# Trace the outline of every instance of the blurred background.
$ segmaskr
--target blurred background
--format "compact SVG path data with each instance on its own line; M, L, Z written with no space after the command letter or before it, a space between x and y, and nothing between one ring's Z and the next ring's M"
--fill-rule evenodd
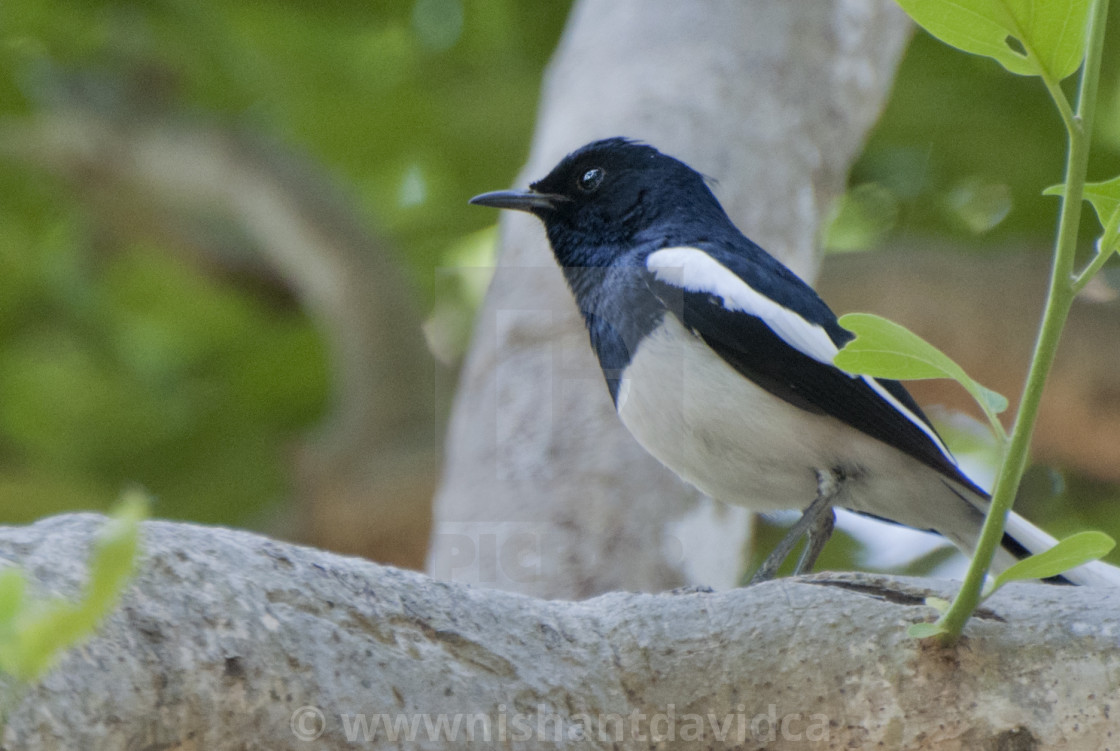
M542 72L562 31L570 4L488 0L408 0L252 3L8 0L0 5L0 523L21 523L66 510L106 508L130 484L150 491L159 517L239 526L406 566L422 567L448 403L495 254L494 213L466 206L470 195L510 185L527 156ZM823 294L840 308L877 309L905 320L906 270L949 284L999 285L1021 270L1029 289L1053 238L1058 201L1039 192L1062 178L1063 130L1040 82L1009 75L993 61L960 54L918 32L908 50L887 109L824 236ZM1050 429L1017 508L1056 534L1092 526L1120 535L1117 455L1093 447L1120 445L1120 387L1114 383L1093 408L1108 430ZM1113 23L1089 179L1120 174L1120 90ZM1117 368L1120 326L1114 267L1088 299L1089 356ZM1001 376L1001 343L973 343L989 366L973 376L1014 398L1021 375ZM876 277L877 301L862 282L884 255L919 252L889 284ZM982 313L1033 329L1038 303L1009 304L999 296L999 308ZM941 312L929 325L957 331L984 308L982 285L974 307ZM952 443L982 450L983 438L948 425ZM848 565L861 559L854 542L823 565ZM937 388L921 392L927 402L965 403ZM1082 244L1087 253L1099 227L1087 213Z

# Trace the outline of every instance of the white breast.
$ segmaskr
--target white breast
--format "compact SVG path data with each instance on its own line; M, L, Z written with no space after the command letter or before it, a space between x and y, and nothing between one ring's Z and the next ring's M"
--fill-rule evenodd
M732 368L670 314L661 325L641 342L624 376L617 407L622 422L646 450L688 482L714 498L760 511L804 508L815 498L818 471L842 466L848 474L842 505L926 529L940 526L930 513L954 515L945 505L959 507L960 514L970 517L976 513L958 499L944 500L950 493L935 470L835 419L798 408L760 388Z

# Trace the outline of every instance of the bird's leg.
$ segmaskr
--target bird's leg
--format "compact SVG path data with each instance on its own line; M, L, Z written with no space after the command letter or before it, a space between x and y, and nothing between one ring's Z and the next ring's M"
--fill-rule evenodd
M835 515L832 505L839 492L840 477L836 471L818 471L818 496L814 503L821 499L825 499L806 532L806 545L794 570L794 575L800 575L811 571L824 547L829 540L834 529Z
M839 492L840 478L836 472L822 469L818 474L818 495L766 559L748 582L748 586L775 578L778 570L803 535L807 537L806 546L793 573L799 575L810 570L829 539L833 530L835 514L831 506Z

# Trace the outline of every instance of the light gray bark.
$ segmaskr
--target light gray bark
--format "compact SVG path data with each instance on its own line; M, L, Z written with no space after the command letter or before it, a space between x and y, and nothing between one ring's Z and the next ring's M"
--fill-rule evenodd
M538 224L530 216L503 217L501 261L478 322L454 403L428 570L439 577L552 597L582 597L617 589L660 590L686 583L730 585L739 572L748 514L704 500L645 454L618 423L577 313ZM890 0L650 2L646 0L587 0L577 4L547 76L532 154L518 184L543 176L564 153L598 137L622 135L643 139L719 180L714 189L733 219L745 232L810 280L816 271L816 235L822 218L879 113L910 27Z
M1118 734L1120 591L1016 584L997 594L968 626L961 645L947 651L906 637L906 625L932 617L922 598L953 593L947 582L857 575L823 575L719 593L611 594L583 602L550 601L438 581L416 574L226 529L154 521L144 525L144 559L120 606L93 639L66 654L53 671L9 706L1 747L15 751L149 749L512 748L961 749L1104 749ZM74 596L84 579L86 554L103 517L87 514L49 518L28 527L0 528L0 560L28 570L36 592ZM386 723L401 723L401 737L390 743ZM360 722L377 732L365 741ZM405 742L414 721L416 742Z

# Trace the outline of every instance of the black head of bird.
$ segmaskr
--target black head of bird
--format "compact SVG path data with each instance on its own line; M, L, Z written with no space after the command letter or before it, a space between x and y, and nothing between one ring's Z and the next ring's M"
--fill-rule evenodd
M565 157L547 176L531 184L529 190L508 190L482 194L471 199L472 204L525 211L534 214L543 221L560 266L603 266L630 248L663 234L672 242L697 240L718 230L737 232L699 172L650 146L622 138L611 138L590 143Z

